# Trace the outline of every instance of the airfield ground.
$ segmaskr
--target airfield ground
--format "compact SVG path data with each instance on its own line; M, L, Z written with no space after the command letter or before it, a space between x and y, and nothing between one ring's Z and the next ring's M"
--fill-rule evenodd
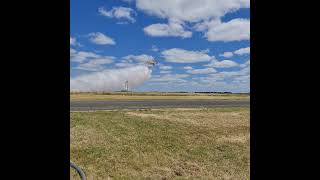
M226 108L181 108L138 110L121 110L86 112L70 112L71 134L71 159L77 164L83 168L89 179L249 179L250 146L249 119L249 107L238 107L234 108L228 107ZM80 178L71 169L71 180Z
M143 93L133 92L135 93L127 92L121 92L117 93L71 93L70 96L70 100L73 101L94 101L117 100L126 100L124 101L133 100L249 100L250 96L247 94L212 94L190 93L156 93L158 92L152 93Z
M249 179L250 144L249 121L250 108L249 108L250 96L245 94L213 94L175 93L74 93L70 95L71 153L71 159L84 169L89 179ZM71 179L79 179L75 172L71 169ZM83 112L71 111L79 109ZM100 109L104 111L95 111ZM86 110L95 110L90 112Z
M247 94L206 94L184 93L111 93L104 94L86 93L78 93L76 94L71 94L70 101L70 111L87 111L104 110L127 109L148 109L171 108L204 108L227 107L250 107L250 96Z

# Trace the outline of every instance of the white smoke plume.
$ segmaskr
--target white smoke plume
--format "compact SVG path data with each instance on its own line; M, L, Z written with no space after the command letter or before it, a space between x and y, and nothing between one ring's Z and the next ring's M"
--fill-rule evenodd
M70 88L71 92L106 92L119 90L123 90L125 86L125 82L128 81L129 89L131 89L142 84L151 77L152 70L146 65L140 65L131 67L110 70L106 70L99 72L92 73L71 78L70 81Z

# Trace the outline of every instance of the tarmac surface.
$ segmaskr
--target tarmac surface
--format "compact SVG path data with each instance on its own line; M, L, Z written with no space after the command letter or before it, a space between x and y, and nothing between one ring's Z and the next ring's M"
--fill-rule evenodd
M70 111L86 111L105 110L128 109L149 109L170 108L201 108L224 107L250 107L250 100L116 100L109 100L107 101L70 101Z

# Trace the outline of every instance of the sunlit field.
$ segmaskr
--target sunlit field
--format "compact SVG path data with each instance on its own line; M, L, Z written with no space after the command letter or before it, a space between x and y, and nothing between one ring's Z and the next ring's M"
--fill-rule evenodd
M100 100L159 100L164 99L183 100L203 100L201 99L206 100L210 99L215 100L249 100L251 95L247 94L221 94L189 93L145 93L133 92L135 93L129 92L120 92L118 93L71 93L70 96L70 100L72 101L91 100L89 101L95 100L99 101Z
M202 108L200 109L172 109L150 110L129 110L107 111L85 112L71 112L71 160L82 167L89 179L210 179L249 179L250 144L249 123L249 108L214 108L206 109ZM72 169L71 179L80 179Z

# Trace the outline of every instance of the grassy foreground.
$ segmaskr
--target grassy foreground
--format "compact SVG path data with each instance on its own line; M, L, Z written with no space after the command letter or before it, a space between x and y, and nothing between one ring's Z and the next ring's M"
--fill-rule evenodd
M249 141L250 137L249 130L249 108L215 108L213 109L176 109L121 111L79 112L71 112L71 160L83 168L89 179L235 179L240 180L249 179L249 160L250 162L249 150L250 146ZM77 179L79 178L72 170L71 179Z
M149 100L155 100L159 99L159 100L163 99L163 100L167 99L180 100L199 100L203 99L204 100L208 99L227 100L248 100L251 96L247 94L210 94L188 93L141 93L135 92L133 93L129 92L127 93L71 93L70 95L70 99L71 101L78 100L78 101L85 100Z

